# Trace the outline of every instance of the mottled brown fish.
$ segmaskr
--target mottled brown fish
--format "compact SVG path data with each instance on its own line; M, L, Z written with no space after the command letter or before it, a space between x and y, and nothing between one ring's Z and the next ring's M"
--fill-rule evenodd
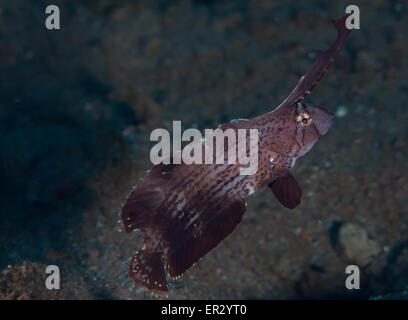
M129 233L137 228L145 234L144 247L131 258L129 270L129 277L148 288L167 291L166 271L171 277L178 277L230 234L241 220L246 210L246 197L265 185L269 186L276 197L285 207L292 209L301 202L302 189L289 171L300 157L304 156L321 137L327 133L333 123L334 116L323 108L302 102L326 72L343 46L350 32L345 25L346 16L333 22L338 32L337 38L328 50L320 53L316 61L306 75L302 77L293 91L279 107L270 112L250 120L236 120L221 126L220 129L258 129L259 138L258 149L258 169L255 175L240 175L239 164L160 164L153 167L131 192L122 210L121 216L125 231Z

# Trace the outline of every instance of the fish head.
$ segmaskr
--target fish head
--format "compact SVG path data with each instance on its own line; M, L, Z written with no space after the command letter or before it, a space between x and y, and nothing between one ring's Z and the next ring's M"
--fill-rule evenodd
M321 107L300 102L297 104L295 114L294 112L292 121L293 121L295 125L296 140L300 148L291 156L300 157L306 154L321 137L327 133L334 123L334 114Z
M334 123L334 114L321 107L300 102L293 106L294 105L276 109L276 117L280 120L273 125L275 126L274 145L281 153L294 158L299 158L306 154L321 137L327 133Z
M271 124L267 128L267 132L270 133L267 144L273 145L275 151L295 159L306 154L321 137L326 134L331 127L334 121L334 115L323 108L316 106L307 104L303 102L305 97L309 95L326 73L336 57L345 44L352 30L347 27L346 22L350 15L346 15L332 22L337 31L337 38L326 51L321 51L314 63L304 76L302 76L296 86L285 100L280 104L278 108L271 112L272 118Z

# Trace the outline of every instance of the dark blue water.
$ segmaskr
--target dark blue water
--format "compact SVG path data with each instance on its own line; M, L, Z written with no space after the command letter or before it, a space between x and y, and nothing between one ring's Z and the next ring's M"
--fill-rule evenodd
M25 261L70 266L72 279L85 278L86 293L73 282L74 298L120 298L140 296L105 287L106 282L112 287L119 286L118 271L111 269L135 249L135 244L116 231L116 215L126 194L149 167L149 134L155 127L171 128L171 120L181 120L184 128L212 128L236 118L250 118L271 110L282 102L313 62L318 50L326 50L336 35L329 20L342 16L348 3L315 0L302 3L282 1L113 1L54 1L61 9L61 30L47 30L44 26L46 1L18 1L3 1L0 14L0 269L21 264ZM408 230L406 161L408 138L406 103L408 96L407 76L408 8L404 1L358 1L361 17L361 30L355 30L328 73L306 101L325 107L338 115L335 126L297 166L294 173L304 190L304 205L287 213L266 190L249 201L248 218L232 240L219 249L223 260L214 253L195 270L193 281L186 275L179 290L172 293L174 298L262 298L369 297L403 292L407 285L408 257L406 247ZM343 289L344 266L350 263L343 250L330 240L333 223L358 223L379 251L369 260L364 277L366 290L357 295ZM218 269L219 278L207 273Z

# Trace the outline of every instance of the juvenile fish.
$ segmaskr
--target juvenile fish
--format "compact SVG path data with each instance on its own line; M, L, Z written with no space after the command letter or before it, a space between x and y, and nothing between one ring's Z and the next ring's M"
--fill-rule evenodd
M132 257L129 268L129 276L136 282L150 289L167 291L166 271L171 277L178 277L230 234L241 220L246 210L245 198L266 184L283 206L292 209L300 203L303 191L290 171L298 159L306 154L313 146L333 125L334 115L321 107L302 102L304 97L309 94L326 72L343 46L351 31L345 27L346 16L332 22L337 30L337 38L328 50L321 53L309 71L300 80L295 88L285 100L274 110L250 120L236 120L220 126L221 129L258 129L258 171L252 175L240 175L240 164L160 164L153 167L131 192L121 212L121 216L125 231L129 233L138 228L145 234L144 246Z

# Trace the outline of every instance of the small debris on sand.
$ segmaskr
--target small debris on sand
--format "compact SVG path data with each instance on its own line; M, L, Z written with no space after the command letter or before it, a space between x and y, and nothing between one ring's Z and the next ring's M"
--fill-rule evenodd
M367 231L361 226L355 223L348 222L341 226L338 235L338 243L345 257L351 262L356 264L361 267L366 266L371 263L376 255L381 252L379 245L375 241L368 238Z

